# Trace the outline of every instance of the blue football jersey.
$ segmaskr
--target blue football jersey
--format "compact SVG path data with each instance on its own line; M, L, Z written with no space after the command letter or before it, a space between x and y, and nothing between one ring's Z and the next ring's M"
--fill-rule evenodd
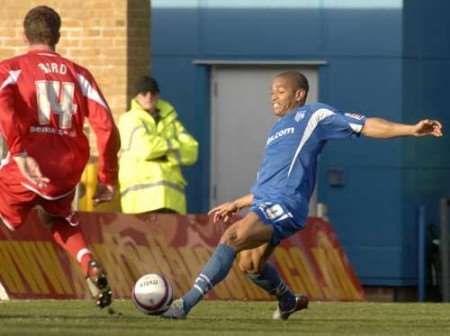
M302 106L293 111L289 112L275 123L268 135L261 165L258 171L256 181L251 190L254 197L254 204L269 202L281 202L289 208L292 216L302 222L307 215L309 201L315 187L317 158L327 140L343 138L359 135L365 123L366 117L351 113L342 113L333 107L320 103L315 103Z

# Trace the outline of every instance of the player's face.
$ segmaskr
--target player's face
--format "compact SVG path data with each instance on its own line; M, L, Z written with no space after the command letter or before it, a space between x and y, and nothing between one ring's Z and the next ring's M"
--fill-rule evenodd
M275 115L282 117L288 112L296 108L300 104L304 97L304 91L297 88L294 82L288 78L284 77L276 77L272 83L272 108Z

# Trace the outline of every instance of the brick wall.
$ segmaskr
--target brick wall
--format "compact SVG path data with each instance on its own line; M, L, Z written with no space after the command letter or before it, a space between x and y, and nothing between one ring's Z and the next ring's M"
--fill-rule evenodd
M61 39L57 47L57 52L88 68L96 78L113 112L115 118L126 110L130 98L132 85L137 75L149 72L149 48L150 0L85 0L81 1L63 0L49 0L45 1L27 0L0 0L0 60L26 51L26 46L23 39L23 19L28 10L33 7L44 3L58 11L62 19Z

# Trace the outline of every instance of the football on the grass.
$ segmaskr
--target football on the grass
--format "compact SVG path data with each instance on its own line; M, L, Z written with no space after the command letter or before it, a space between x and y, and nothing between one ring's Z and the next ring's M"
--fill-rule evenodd
M138 279L133 288L132 293L132 300L138 310L146 314L153 315L159 315L166 311L169 307L173 299L173 290L169 282L164 275L155 273L147 274Z

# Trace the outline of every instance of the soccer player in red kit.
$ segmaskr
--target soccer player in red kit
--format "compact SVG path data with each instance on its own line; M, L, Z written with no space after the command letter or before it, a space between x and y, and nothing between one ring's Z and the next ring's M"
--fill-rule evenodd
M94 198L95 202L107 201L113 197L117 176L117 153L120 146L119 136L109 108L93 77L88 70L57 54L55 48L60 36L61 19L57 12L46 6L38 6L27 12L24 21L24 33L29 46L28 53L0 62L0 132L5 139L9 153L0 167L0 220L11 230L16 230L23 224L32 208L37 207L41 222L50 228L55 241L78 261L86 276L89 289L100 308L110 305L112 293L103 268L93 257L84 240L76 218L71 208L76 188L89 157L89 143L82 129L86 117L96 135L99 158L98 186Z

